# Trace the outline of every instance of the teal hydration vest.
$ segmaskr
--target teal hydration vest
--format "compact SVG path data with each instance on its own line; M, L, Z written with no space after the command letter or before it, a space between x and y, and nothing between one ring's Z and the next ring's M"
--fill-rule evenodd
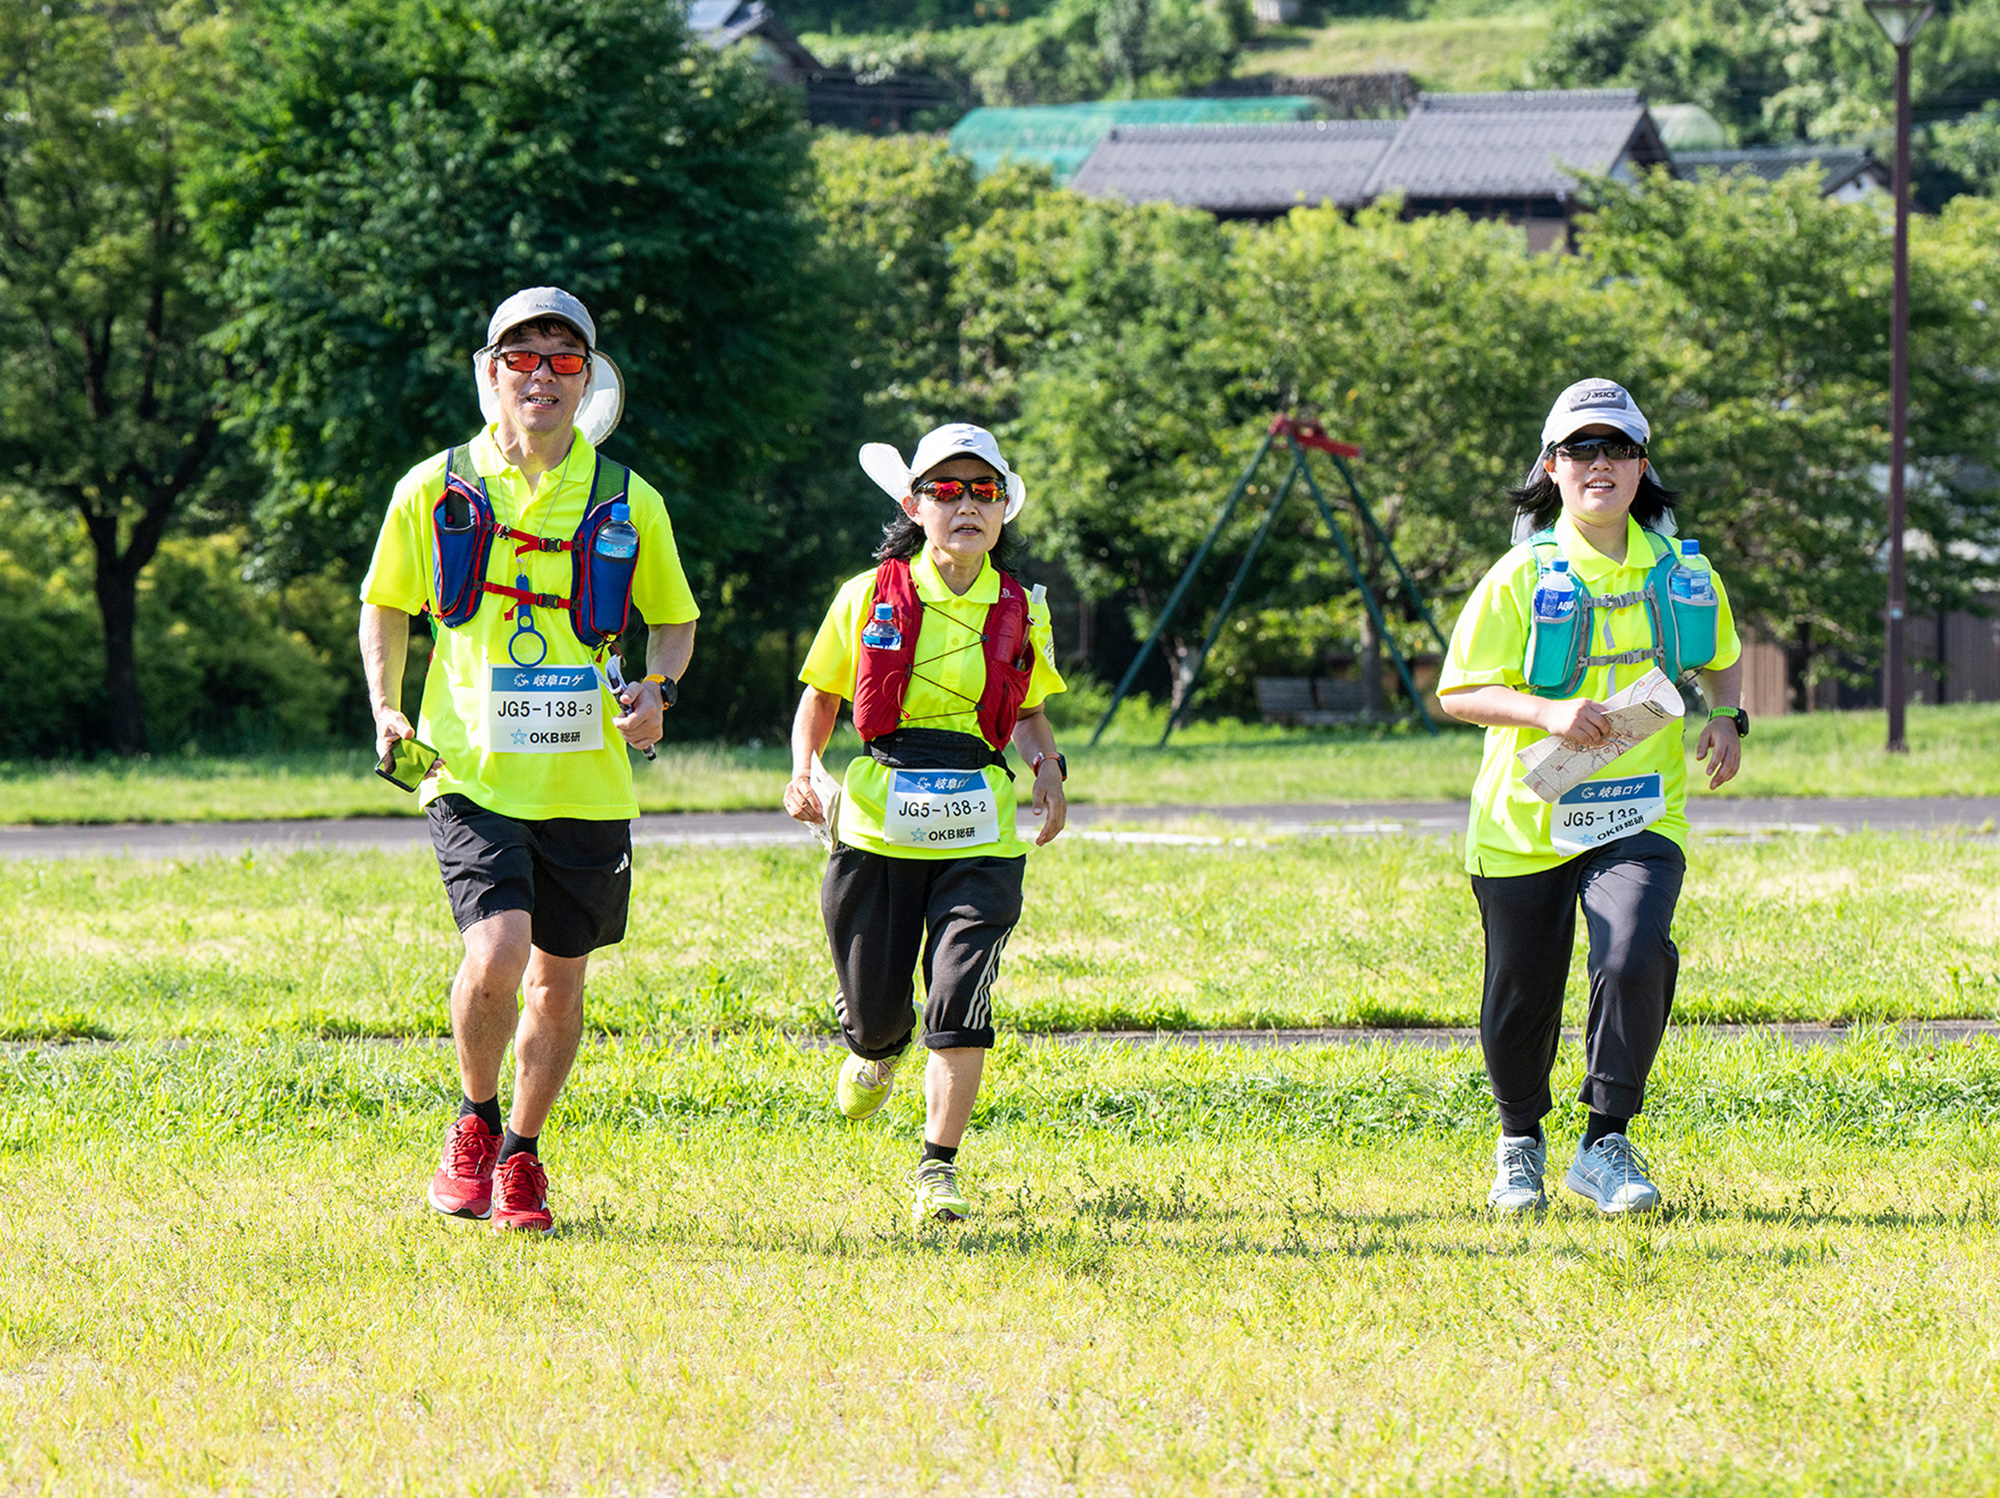
M1655 559L1642 590L1595 598L1572 570L1576 606L1568 619L1555 624L1532 619L1525 668L1528 690L1535 696L1560 700L1575 696L1589 667L1652 662L1672 681L1707 665L1716 655L1719 599L1708 567L1688 567L1667 538L1641 530L1655 550ZM1643 605L1647 609L1654 646L1612 654L1591 654L1597 611ZM1538 582L1550 573L1558 551L1553 528L1530 537L1538 567Z

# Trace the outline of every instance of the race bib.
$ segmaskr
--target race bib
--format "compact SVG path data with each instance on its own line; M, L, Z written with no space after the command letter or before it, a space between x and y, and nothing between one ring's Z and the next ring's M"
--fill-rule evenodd
M884 821L884 838L889 844L925 848L973 848L999 841L997 797L984 771L893 770Z
M1666 810L1661 774L1586 781L1561 794L1552 805L1551 835L1554 848L1563 853L1576 854L1640 831L1661 818Z
M597 672L589 663L580 666L492 667L487 702L488 741L491 752L528 753L567 753L599 750L603 745L603 705Z

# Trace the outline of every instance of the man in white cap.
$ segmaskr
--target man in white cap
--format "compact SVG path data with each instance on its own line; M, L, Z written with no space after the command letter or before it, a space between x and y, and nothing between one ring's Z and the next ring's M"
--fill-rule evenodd
M379 751L388 766L424 743L441 755L418 791L464 951L450 994L462 1098L427 1195L438 1212L541 1233L553 1227L538 1139L579 1049L588 954L624 937L631 882L630 820L638 814L627 745L650 751L690 659L697 614L659 491L596 450L618 420L623 390L583 303L556 287L515 293L495 311L473 369L487 425L467 443L418 464L396 486L363 587L360 639ZM400 704L411 617L429 613L435 639L415 729ZM612 689L615 641L631 608L650 625L644 680ZM498 1094L499 1069L511 1038L516 1056L511 1113L503 1119ZM422 776L426 754L406 774Z
M995 1033L991 991L1005 944L1022 911L1027 844L1015 829L1016 790L1004 751L1011 742L1029 770L1040 846L1064 827L1066 769L1042 704L1065 685L1056 669L1047 606L1005 571L1009 523L1025 501L1025 487L983 428L957 422L926 434L909 466L885 443L864 446L860 465L898 505L876 553L880 565L849 580L837 594L800 673L805 686L793 729L794 775L784 805L801 822L828 821L813 771L847 698L867 754L848 765L820 902L839 984L835 1002L847 1050L836 1080L837 1107L855 1122L877 1113L892 1090L895 1067L914 1036L911 971L923 965L926 1120L912 1207L919 1222L961 1220L971 1209L958 1184L958 1155Z
M1651 1211L1660 1195L1628 1134L1669 1019L1679 966L1670 930L1685 872L1687 778L1677 696L1669 685L1700 673L1711 712L1696 747L1715 788L1736 775L1748 721L1740 706L1740 646L1723 583L1691 541L1674 544L1673 494L1661 485L1646 454L1651 428L1626 389L1610 380L1582 380L1554 402L1528 482L1515 492L1518 543L1481 579L1461 612L1439 683L1441 706L1456 718L1488 727L1464 855L1487 944L1480 1037L1501 1124L1489 1204L1502 1213L1541 1209L1547 1147L1544 1132L1578 908L1589 928L1589 1002L1584 1034L1586 1126L1564 1184L1607 1214ZM1604 700L1653 673L1664 727L1645 738L1615 735ZM1574 784L1532 783L1519 756L1554 739L1577 751Z

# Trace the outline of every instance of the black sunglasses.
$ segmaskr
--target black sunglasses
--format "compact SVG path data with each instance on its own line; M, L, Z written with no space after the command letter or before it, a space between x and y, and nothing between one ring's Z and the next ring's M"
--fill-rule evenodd
M1646 457L1645 444L1604 438L1592 438L1555 445L1553 453L1575 463L1586 464L1593 462L1601 455L1612 460L1627 460Z
M992 502L1004 496L1004 482L997 478L977 478L969 480L943 478L923 481L913 486L913 493L921 497L929 497L942 504L954 504L968 489L975 501Z

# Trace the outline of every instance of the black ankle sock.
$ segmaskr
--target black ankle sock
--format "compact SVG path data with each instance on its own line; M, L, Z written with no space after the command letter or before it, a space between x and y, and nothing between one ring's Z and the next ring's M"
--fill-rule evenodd
M508 1127L504 1132L497 1163L504 1162L514 1154L523 1153L538 1157L538 1144L539 1136L521 1136Z
M933 1160L938 1160L948 1164L954 1163L958 1150L958 1146L946 1146L926 1141L923 1147L922 1161L927 1162Z
M1523 1123L1517 1120L1511 1121L1503 1116L1501 1120L1501 1126L1504 1134L1510 1137L1529 1137L1540 1143L1544 1138L1542 1126L1538 1120Z
M1627 1117L1616 1117L1592 1111L1589 1115L1587 1126L1582 1142L1582 1148L1587 1150L1604 1137L1611 1134L1626 1134L1631 1120Z
M500 1133L503 1127L503 1116L496 1096L482 1103L478 1103L462 1095L458 1117L473 1116L479 1118L492 1133Z

